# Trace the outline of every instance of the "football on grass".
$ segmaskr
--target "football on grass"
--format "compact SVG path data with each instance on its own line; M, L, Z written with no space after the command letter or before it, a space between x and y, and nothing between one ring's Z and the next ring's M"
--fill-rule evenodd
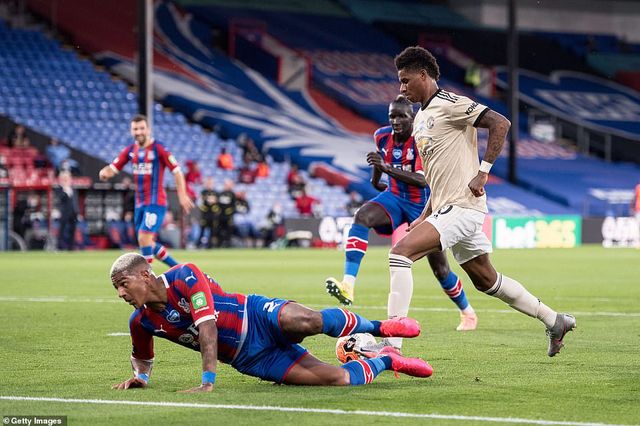
M343 363L358 359L366 359L367 357L363 354L367 350L362 350L377 344L377 342L374 336L368 333L358 333L339 338L336 344L336 355L338 360Z

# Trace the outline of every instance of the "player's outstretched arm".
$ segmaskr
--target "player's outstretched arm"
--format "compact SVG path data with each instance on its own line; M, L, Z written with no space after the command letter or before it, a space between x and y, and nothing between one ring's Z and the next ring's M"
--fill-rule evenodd
M484 187L488 179L488 174L491 167L498 157L504 145L505 139L511 125L510 121L500 114L490 109L481 119L477 127L489 129L487 148L478 174L472 179L468 186L474 196L479 197L485 194Z
M186 189L186 184L184 174L179 171L175 171L174 175L179 202L183 209L185 213L189 213L189 212L194 206L194 204L187 194Z
M178 392L182 393L188 393L211 392L215 383L217 360L217 329L215 320L212 319L201 322L198 327L199 338L203 369L201 386Z
M134 376L120 383L112 385L112 389L123 390L135 388L144 388L147 386L152 366L152 361L148 361L138 360L132 357L131 359L132 367L134 372Z

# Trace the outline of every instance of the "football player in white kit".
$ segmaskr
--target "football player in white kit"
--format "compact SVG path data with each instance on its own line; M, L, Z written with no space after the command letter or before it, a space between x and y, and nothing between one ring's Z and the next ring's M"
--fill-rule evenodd
M412 263L433 251L451 249L454 257L478 290L503 301L516 310L538 319L545 324L549 338L548 355L552 357L562 349L564 335L576 327L574 316L556 312L526 290L519 282L496 271L488 258L493 249L491 243L481 230L487 210L485 186L492 165L500 153L511 124L504 116L466 97L442 90L437 85L440 74L438 64L430 52L420 47L408 47L395 58L401 91L410 101L422 104L414 120L413 133L423 164L426 180L431 189L431 195L420 217L410 224L408 235L392 248L389 255L390 277L389 313L399 316L406 315L413 290ZM488 146L481 164L479 160L477 145L477 127L488 128Z

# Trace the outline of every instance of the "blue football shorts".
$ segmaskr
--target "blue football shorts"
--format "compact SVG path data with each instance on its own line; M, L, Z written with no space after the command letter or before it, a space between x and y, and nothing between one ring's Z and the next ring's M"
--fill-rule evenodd
M278 383L282 383L290 369L302 359L308 352L303 346L288 341L283 334L279 322L280 309L290 301L282 299L272 298L256 295L249 295L247 299L247 318L248 322L247 333L243 346L231 365L241 373Z
M134 213L134 221L136 233L143 232L157 234L161 227L167 210L167 206L153 205L148 205L146 206L136 206Z
M384 191L369 201L380 205L386 212L391 221L391 225L382 226L378 227L374 227L375 232L384 236L390 236L398 227L404 223L410 223L419 217L424 208L424 204L411 202L395 195L389 191Z

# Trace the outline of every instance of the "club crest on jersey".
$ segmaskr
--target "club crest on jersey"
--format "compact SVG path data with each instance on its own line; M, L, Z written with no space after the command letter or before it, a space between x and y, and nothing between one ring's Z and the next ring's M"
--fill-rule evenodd
M181 321L180 320L180 315L178 311L174 309L167 314L166 318L169 322L173 323Z
M396 148L394 148L392 152L394 159L400 159L402 156L402 149Z
M407 152L406 159L410 161L414 159L414 155L413 148L411 148L407 150Z
M435 126L434 125L435 120L433 116L429 116L427 119L426 123L426 127L429 129L431 129Z

